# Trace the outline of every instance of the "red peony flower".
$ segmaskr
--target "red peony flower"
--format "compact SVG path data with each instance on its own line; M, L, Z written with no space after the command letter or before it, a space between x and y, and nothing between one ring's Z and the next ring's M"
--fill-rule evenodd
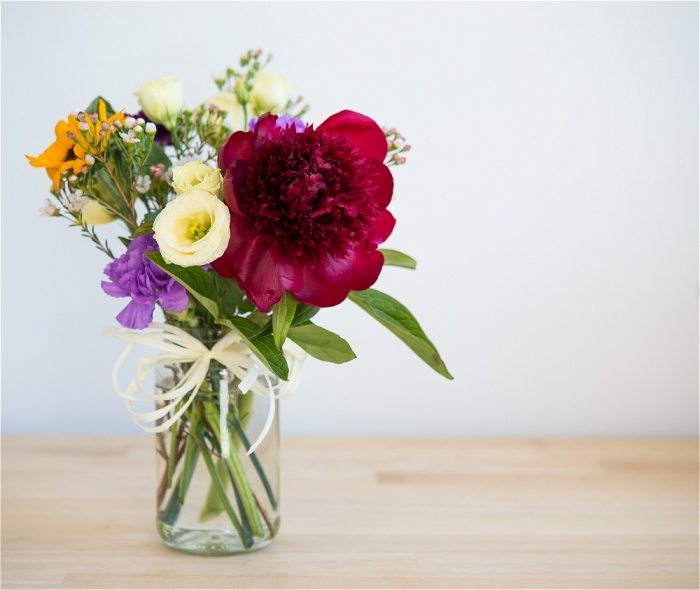
M231 235L227 251L211 265L222 276L236 279L251 301L265 314L288 290L302 303L322 307L337 305L346 298L350 290L364 290L374 285L385 261L377 248L392 232L396 220L386 209L392 197L393 177L384 162L387 151L387 143L383 132L373 120L361 114L346 110L331 116L316 129L311 126L300 132L294 127L275 127L277 116L267 114L259 119L254 132L236 132L223 144L217 161L224 175L224 196L231 213Z

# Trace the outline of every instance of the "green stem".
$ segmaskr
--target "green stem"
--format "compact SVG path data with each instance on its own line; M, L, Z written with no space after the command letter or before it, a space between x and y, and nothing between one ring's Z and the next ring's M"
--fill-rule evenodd
M271 486L263 468L254 451L249 456L260 478L273 509L277 509L278 505ZM250 449L251 445L238 419L235 418L231 421L246 450Z
M170 434L170 447L167 466L167 481L166 488L168 489L172 487L173 471L174 473L175 456L177 451L178 435L178 421L176 421L171 425Z
M230 518L231 522L241 538L243 544L246 549L251 547L253 543L252 538L245 534L233 508L230 503L226 494L223 484L215 467L209 450L204 443L198 443L200 446L201 454L209 472L213 483L218 493L225 510Z
M232 448L227 460L231 473L234 486L240 494L243 507L251 526L252 533L256 536L263 536L264 532L253 494L244 469L236 451L234 441L230 440ZM216 405L211 402L205 402L204 405L207 409L207 417L210 423L213 437L217 440L220 435L220 422ZM231 434L227 432L227 436L231 439ZM221 448L220 441L219 442L219 448Z
M227 473L233 489L241 519L242 527L245 533L250 536L251 545L253 540L250 524L250 522L247 516L240 493L237 487L231 471L227 464L225 462Z

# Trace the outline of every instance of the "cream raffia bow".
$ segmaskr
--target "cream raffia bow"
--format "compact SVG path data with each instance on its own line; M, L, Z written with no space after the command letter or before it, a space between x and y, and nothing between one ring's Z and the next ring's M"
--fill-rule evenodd
M217 361L239 380L238 389L244 394L249 391L271 400L266 422L260 435L248 451L249 455L254 452L268 434L274 420L276 399L290 396L297 388L300 378L300 370L306 354L299 346L288 340L284 344L284 354L289 366L289 381L281 381L255 359L242 337L235 331L228 332L210 350L200 341L181 329L167 324L152 323L148 326L153 332L137 331L125 328L106 328L105 333L127 340L128 345L115 364L112 376L112 383L119 396L125 399L126 407L133 420L146 432L160 433L166 430L181 417L194 400L208 373L210 360ZM143 387L144 380L155 369L175 363L191 363L191 367L179 382L173 388L149 393ZM159 355L143 357L137 362L133 376L124 392L120 386L118 374L122 365L137 343L160 351ZM224 373L219 383L220 435L222 457L227 457L230 453L227 420L229 395L228 382ZM159 408L149 412L138 412L133 409L133 402L155 401ZM145 425L159 420L172 413L170 417L155 426ZM263 378L265 385L258 379Z

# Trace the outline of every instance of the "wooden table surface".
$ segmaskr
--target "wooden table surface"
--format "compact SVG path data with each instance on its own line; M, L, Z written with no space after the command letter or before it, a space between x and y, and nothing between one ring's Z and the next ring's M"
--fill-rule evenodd
M155 461L150 437L2 437L2 588L582 588L698 588L698 440L520 440L282 439L282 529L269 548L248 555L210 558L177 553L162 544L154 528Z

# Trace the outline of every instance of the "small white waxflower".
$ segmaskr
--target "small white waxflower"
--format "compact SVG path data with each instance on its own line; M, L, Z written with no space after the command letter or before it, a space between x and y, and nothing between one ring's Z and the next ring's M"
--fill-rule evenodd
M93 165L95 163L95 159L92 155L88 154L87 153L84 157L84 159L89 165Z
M153 122L150 122L146 123L145 128L146 133L150 135L154 135L156 132L156 126Z
M177 198L169 202L156 218L153 225L154 235L164 260L184 267L204 265L218 259L226 249L230 236L230 214L227 206L215 196L203 190L194 189L182 194Z
M78 190L73 193L70 193L67 198L65 203L66 209L71 212L76 213L80 212L84 207L88 201L87 197L83 196L82 191Z
M129 129L133 128L136 124L136 120L132 117L128 117L125 119L124 126L125 128Z
M57 207L47 198L46 198L42 206L39 211L41 217L51 217L59 215Z
M220 170L205 164L199 159L172 168L173 174L172 185L178 195L193 189L197 189L204 190L214 195L218 195L221 189L222 179Z
M134 144L140 142L140 139L137 138L135 133L133 129L130 129L128 133L120 132L119 135L126 144Z
M141 194L146 194L150 190L151 184L151 179L149 175L142 175L137 178L135 185L135 190Z

